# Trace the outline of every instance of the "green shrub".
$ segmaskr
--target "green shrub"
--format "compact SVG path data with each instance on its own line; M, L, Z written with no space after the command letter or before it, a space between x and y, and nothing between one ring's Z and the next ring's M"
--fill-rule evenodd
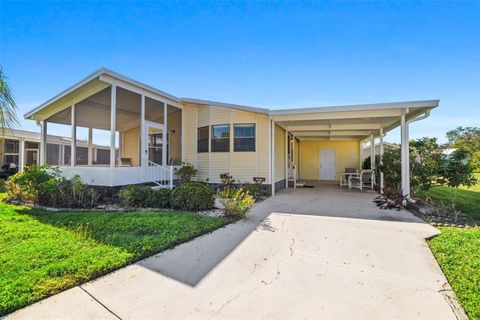
M145 207L147 206L147 200L150 196L151 187L143 185L131 185L124 187L120 190L119 195L123 202L125 206L134 208Z
M237 188L233 192L231 188L228 192L220 192L220 201L224 206L224 212L225 216L231 217L244 218L253 205L255 201L253 197L247 191L242 188Z
M168 208L170 207L171 195L171 190L169 189L154 189L150 188L150 191L146 199L146 206L150 208Z
M72 179L62 178L56 180L56 188L55 192L53 196L53 202L51 205L55 206L59 206L69 208L89 208L94 207L97 202L99 196L92 187L83 183L78 175L75 175Z
M171 200L171 204L173 208L184 210L191 210L195 211L208 209L212 209L214 205L214 197L213 193L207 184L196 182L187 182L177 187L172 191Z
M131 185L124 187L120 190L119 195L122 200L123 204L127 207L138 208L166 208L170 207L170 203L171 191L168 189L153 189L152 187L143 185Z
M3 193L7 191L6 187L6 183L5 180L0 178L0 193Z
M198 170L193 167L193 165L185 163L183 163L181 168L180 168L176 170L176 174L179 178L182 184L183 183L190 182L193 177L197 175Z
M261 188L259 184L247 183L245 183L243 187L243 189L249 193L256 201L260 199L261 199L262 194L261 192Z
M46 206L72 208L88 208L92 207L96 204L98 197L93 188L83 183L78 175L70 179L61 177L57 168L45 166L27 166L23 172L14 175L6 182L7 193L6 202L17 201Z
M48 170L48 166L27 166L25 170L10 177L6 184L7 190L7 194L6 201L20 201L25 203L29 203L43 205L51 205L54 200L54 196L56 187L56 182L59 178L58 171L53 170Z

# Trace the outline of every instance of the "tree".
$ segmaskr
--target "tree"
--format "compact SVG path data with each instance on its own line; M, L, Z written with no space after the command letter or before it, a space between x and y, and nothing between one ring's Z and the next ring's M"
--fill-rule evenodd
M455 129L447 132L448 144L449 147L458 149L463 150L467 154L469 162L477 169L480 169L480 127L458 127Z
M11 128L19 125L18 119L16 114L17 108L14 98L6 79L5 75L4 75L2 67L0 65L0 126L2 131L5 128Z
M426 190L435 185L443 185L456 188L462 185L469 186L475 183L475 179L473 175L473 167L469 162L465 151L459 149L448 155L444 154L444 146L438 144L436 138L423 138L410 141L410 178L411 192L414 194L421 190ZM401 192L401 162L400 149L388 149L384 151L383 160L383 164L377 166L379 170L383 171L384 175L385 187L396 192Z

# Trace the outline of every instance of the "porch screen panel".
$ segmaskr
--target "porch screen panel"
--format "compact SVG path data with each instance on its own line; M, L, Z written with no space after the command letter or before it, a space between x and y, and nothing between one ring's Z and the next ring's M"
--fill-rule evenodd
M87 165L88 163L88 147L78 147L77 145L75 156L76 156L76 160L75 164L78 165Z
M50 165L59 165L60 163L60 145L57 144L47 143L46 148L46 163Z
M145 97L145 120L161 124L164 124L164 110L165 106L163 102L149 98L150 97Z
M108 149L97 149L96 152L96 159L95 164L102 165L108 165L110 161L110 150Z
M116 139L116 160L116 166L140 166L140 154L139 150L141 134L140 128L141 124L141 95L122 88L117 87L116 116L116 120L115 127L118 135L118 139Z
M182 123L181 125L182 117L182 109L180 109L170 105L168 105L167 126L168 133L167 136L168 140L167 143L168 147L167 152L169 165L181 165L182 161L182 149L181 145L182 137Z

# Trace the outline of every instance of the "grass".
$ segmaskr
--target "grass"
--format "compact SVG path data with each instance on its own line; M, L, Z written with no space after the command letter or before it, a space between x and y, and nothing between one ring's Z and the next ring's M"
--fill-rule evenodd
M442 233L429 241L429 245L434 255L466 312L471 320L480 320L480 227L466 229L441 227Z
M102 212L50 212L0 203L0 315L7 313L86 281L153 254L164 250L225 225L229 222L225 218L207 217L189 213L135 212L110 213Z
M476 173L475 176L477 179L477 184L471 187L461 187L457 189L443 186L434 187L421 193L421 197L426 198L430 198L433 202L442 203L447 205L453 202L455 204L455 208L460 211L460 213L471 217L477 220L480 220L480 173Z

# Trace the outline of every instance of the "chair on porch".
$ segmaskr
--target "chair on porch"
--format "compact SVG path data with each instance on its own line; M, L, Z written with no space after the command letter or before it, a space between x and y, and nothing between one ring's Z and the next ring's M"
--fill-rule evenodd
M125 167L132 167L133 165L132 158L120 158L120 166Z
M351 176L355 176L358 175L358 170L355 168L345 168L345 171L340 173L339 172L340 178L340 187L346 186L349 185L348 181Z
M350 176L348 181L349 185L349 189L353 188L357 188L361 190L361 191L366 188L369 189L373 190L374 189L375 177L375 171L373 170L362 170L358 176Z

